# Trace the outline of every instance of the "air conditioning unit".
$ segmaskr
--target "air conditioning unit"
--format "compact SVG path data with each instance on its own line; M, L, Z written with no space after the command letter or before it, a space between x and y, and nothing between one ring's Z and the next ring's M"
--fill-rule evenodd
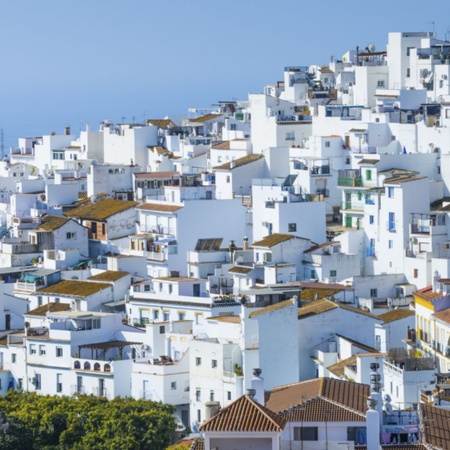
M262 221L262 226L264 227L268 227L269 225L269 223L264 221L263 223Z
M149 345L146 344L142 344L141 347L142 350L149 350L150 346L149 348Z

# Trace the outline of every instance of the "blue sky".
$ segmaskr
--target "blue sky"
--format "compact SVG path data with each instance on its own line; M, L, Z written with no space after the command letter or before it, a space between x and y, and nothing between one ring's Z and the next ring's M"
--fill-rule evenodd
M158 118L170 113L179 115L186 114L189 107L208 107L217 100L246 99L249 92L260 92L265 84L281 79L284 65L326 64L332 55L339 57L349 49L375 42L377 49L385 49L388 31L432 31L434 27L440 38L450 29L450 1L444 0L423 3L400 0L357 1L351 0L312 2L297 0L276 1L260 0L127 0L15 0L2 2L0 13L0 127L4 130L5 146L16 145L17 137L47 134L53 131L60 133L67 124L76 132L88 121L94 130L102 119L137 121L147 118Z

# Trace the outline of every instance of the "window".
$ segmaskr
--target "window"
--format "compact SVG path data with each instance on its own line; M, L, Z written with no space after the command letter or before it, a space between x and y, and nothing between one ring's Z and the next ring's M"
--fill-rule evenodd
M154 320L158 320L159 316L159 311L157 310L153 310L153 318Z
M231 400L232 399L232 395L231 391L227 391L227 400Z
M170 317L170 313L165 311L163 314L163 321L168 322Z
M29 353L31 354L35 354L37 353L36 349L36 345L34 344L30 344Z
M414 278L418 278L418 269L414 269L413 272L413 276Z
M377 83L377 87L384 87L385 85L384 80L378 80Z
M369 223L372 224L374 223L374 217L375 216L371 215L369 217Z
M395 213L393 212L389 212L388 215L388 224L387 229L390 231L395 231Z
M217 368L217 360L213 359L212 361L211 359L211 367L213 368Z
M388 197L390 198L394 198L394 188L392 187L388 187Z
M345 164L347 164L347 165L351 163L350 157L348 155L345 159Z
M54 301L56 303L60 303L60 298L55 298Z
M104 223L102 223L102 234L105 235L106 233L106 224Z
M288 226L288 232L296 232L297 230L296 223L289 223Z
M336 277L337 275L337 270L330 270L330 277Z
M63 348L61 347L56 347L56 357L62 357L63 355Z
M393 240L389 240L388 243L388 248L391 249L393 248Z
M160 282L159 285L159 291L162 292L163 290L163 283Z
M66 235L66 239L69 240L74 239L76 237L76 233L74 232L67 232Z
M372 288L371 290L370 288L370 297L377 297L377 290L376 288Z
M311 271L311 279L316 279L316 271L317 270L313 269Z
M36 373L34 379L35 388L36 390L40 390L41 388L41 374Z
M172 294L173 290L173 285L171 284L169 284L168 287L169 294Z
M381 337L380 335L376 335L375 337L376 339L376 349L379 351L381 351Z
M200 401L201 399L201 390L202 389L198 388L196 390L195 398L196 396L196 401Z
M228 174L226 177L226 183L230 183L230 177Z
M350 441L355 441L357 437L360 433L364 433L366 430L366 428L364 427L347 427L347 440Z
M201 364L201 357L196 357L196 366L200 366Z
M177 386L176 382L171 382L171 390L176 390L177 388Z
M326 148L330 148L331 144L330 141L325 141L325 146Z
M13 353L11 355L11 361L12 363L16 363L16 355L17 354Z
M236 131L237 129L237 125L235 124L230 124L230 131Z
M371 181L372 179L372 170L368 169L366 171L366 177L367 181Z
M164 334L165 332L165 326L163 325L159 327L159 330L160 334Z
M407 68L406 71L406 77L409 78L410 76L410 68Z
M214 401L214 391L212 390L210 390L210 401Z
M295 133L293 132L287 132L286 134L286 138L284 138L288 141L294 141L295 139Z
M293 437L294 441L317 441L318 439L318 427L294 427L293 429L294 433Z
M42 356L46 355L46 349L45 345L40 345L39 348L39 354Z
M149 292L151 287L149 284L145 284L144 286L144 290L145 292Z
M43 300L42 296L38 296L37 301L38 299L38 307L41 307L43 304Z
M197 422L200 423L201 421L201 411L199 408L197 411Z
M56 377L56 392L61 393L63 389L62 388L62 374L60 373L58 373Z
M92 322L92 329L99 329L101 328L100 319L101 318L96 318L98 319L93 319Z
M178 320L181 321L185 320L185 313L183 312L179 312L178 315Z

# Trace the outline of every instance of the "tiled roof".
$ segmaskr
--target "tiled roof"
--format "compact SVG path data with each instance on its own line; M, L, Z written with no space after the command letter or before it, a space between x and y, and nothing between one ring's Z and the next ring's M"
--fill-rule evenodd
M292 299L288 299L288 300L283 301L257 310L250 313L248 317L250 318L269 313L270 312L286 308L287 307L291 306L294 304Z
M42 218L43 222L37 227L37 230L49 231L53 231L59 228L69 221L70 219L66 217L64 217L53 215L48 215Z
M300 405L292 409L280 414L280 416L285 418L290 422L365 422L366 418L364 413L354 411L324 398L315 398Z
M450 441L450 411L445 409L429 405L421 404L420 409L421 422L423 428L422 439L424 443L432 445L435 449L448 449Z
M265 237L261 240L253 243L253 246L263 247L267 247L269 248L278 244L294 238L295 236L291 234L282 234L276 233Z
M189 122L197 123L201 123L214 119L221 117L222 117L222 114L207 114L200 117L193 119L189 119Z
M45 316L49 312L53 313L58 312L70 310L71 307L70 304L64 303L55 303L51 302L47 304L25 313L25 315L38 316Z
M400 185L404 183L425 179L427 177L413 176L408 176L404 177L397 177L386 179L385 178L384 184L387 185L389 184Z
M97 281L103 281L108 282L115 281L124 277L129 274L129 272L121 271L117 271L107 270L107 271L94 275L88 278L88 280Z
M362 165L372 165L376 164L380 162L380 160L376 159L363 159L357 164Z
M415 312L411 310L405 309L395 309L397 310L392 310L388 312L378 315L378 318L382 319L384 324L393 322L405 318L410 317L415 315Z
M312 247L305 251L303 252L306 253L310 253L316 250L333 245L334 244L340 244L336 242L324 242L326 243L319 244Z
M365 414L367 407L366 400L370 393L370 387L367 385L346 381L327 378L320 378L278 387L274 388L269 394L269 398L266 406L271 410L278 413L290 410L311 400L317 398L322 398L352 411L358 414ZM324 413L323 420L334 421L334 419L326 419Z
M172 120L168 119L149 119L148 118L147 123L160 128L164 128L175 127L176 125Z
M198 429L203 432L212 431L257 432L277 432L282 431L287 421L246 395L239 398L226 407L221 409L218 414L203 423Z
M230 141L224 141L217 144L211 146L212 149L220 149L229 150L230 148Z
M83 281L71 280L63 280L59 282L52 285L39 290L37 294L42 294L59 295L73 297L86 297L96 293L104 289L111 288L111 284L101 283L97 283Z
M173 212L177 211L182 208L184 207L180 205L165 204L149 203L145 203L137 207L138 210L145 210L159 212Z
M237 323L235 324L241 323L241 317L237 315L233 315L229 316L216 316L207 318L207 320L212 320L222 322L233 323Z
M171 154L171 152L167 149L161 146L148 146L148 149L154 153L165 155Z
M264 155L260 154L251 154L240 158L233 160L235 161L225 163L219 166L214 167L214 170L231 170L248 164L258 160L264 158ZM231 162L235 163L233 167L231 167Z
M199 438L194 441L189 449L190 450L205 450L205 446L204 439Z
M356 355L354 355L350 357L340 361L339 362L327 367L326 369L335 375L339 377L340 377L344 376L345 370L346 367L351 366L355 366L356 364Z
M140 178L149 179L154 179L171 178L175 175L179 175L179 172L173 171L168 171L164 172L148 172L136 173L134 174L135 178L142 179Z
M371 317L378 320L378 317L369 312L362 309L353 307L346 304L341 303L332 301L327 299L322 299L313 301L298 310L298 316L299 320L302 319L327 312L337 308L343 309Z
M379 176L381 174L389 174L398 176L399 175L409 175L418 174L419 172L406 169L392 168L390 169L389 169L378 172Z
M450 324L450 308L437 312L431 315L434 317L439 320L448 324Z
M443 293L435 292L433 292L432 287L433 286L429 286L418 290L413 293L413 294L425 300L430 301L443 297Z
M253 267L243 266L234 266L228 270L228 272L235 273L245 274L248 273L253 270Z
M90 220L97 220L99 221L104 220L116 214L131 208L137 205L137 202L111 199L107 199L81 206L67 211L63 214L68 217L73 217Z

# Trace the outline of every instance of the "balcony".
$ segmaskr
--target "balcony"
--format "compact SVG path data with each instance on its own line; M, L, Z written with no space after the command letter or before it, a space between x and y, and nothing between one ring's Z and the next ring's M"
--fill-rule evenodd
M94 387L92 390L92 395L96 397L102 397L109 398L108 392L106 388Z
M396 226L395 221L387 221L386 226L387 231L394 232L396 231Z
M82 395L86 393L84 385L71 385L71 395Z
M341 210L345 210L347 211L351 210L356 211L362 211L364 210L364 206L362 202L360 201L353 201L355 202L350 201L346 201L341 203Z
M343 177L338 177L338 181L337 185L343 187L361 187L363 186L362 177L358 176L358 177L351 178Z
M317 176L330 175L330 166L328 165L324 165L322 166L313 166L310 170L310 174L313 176Z

